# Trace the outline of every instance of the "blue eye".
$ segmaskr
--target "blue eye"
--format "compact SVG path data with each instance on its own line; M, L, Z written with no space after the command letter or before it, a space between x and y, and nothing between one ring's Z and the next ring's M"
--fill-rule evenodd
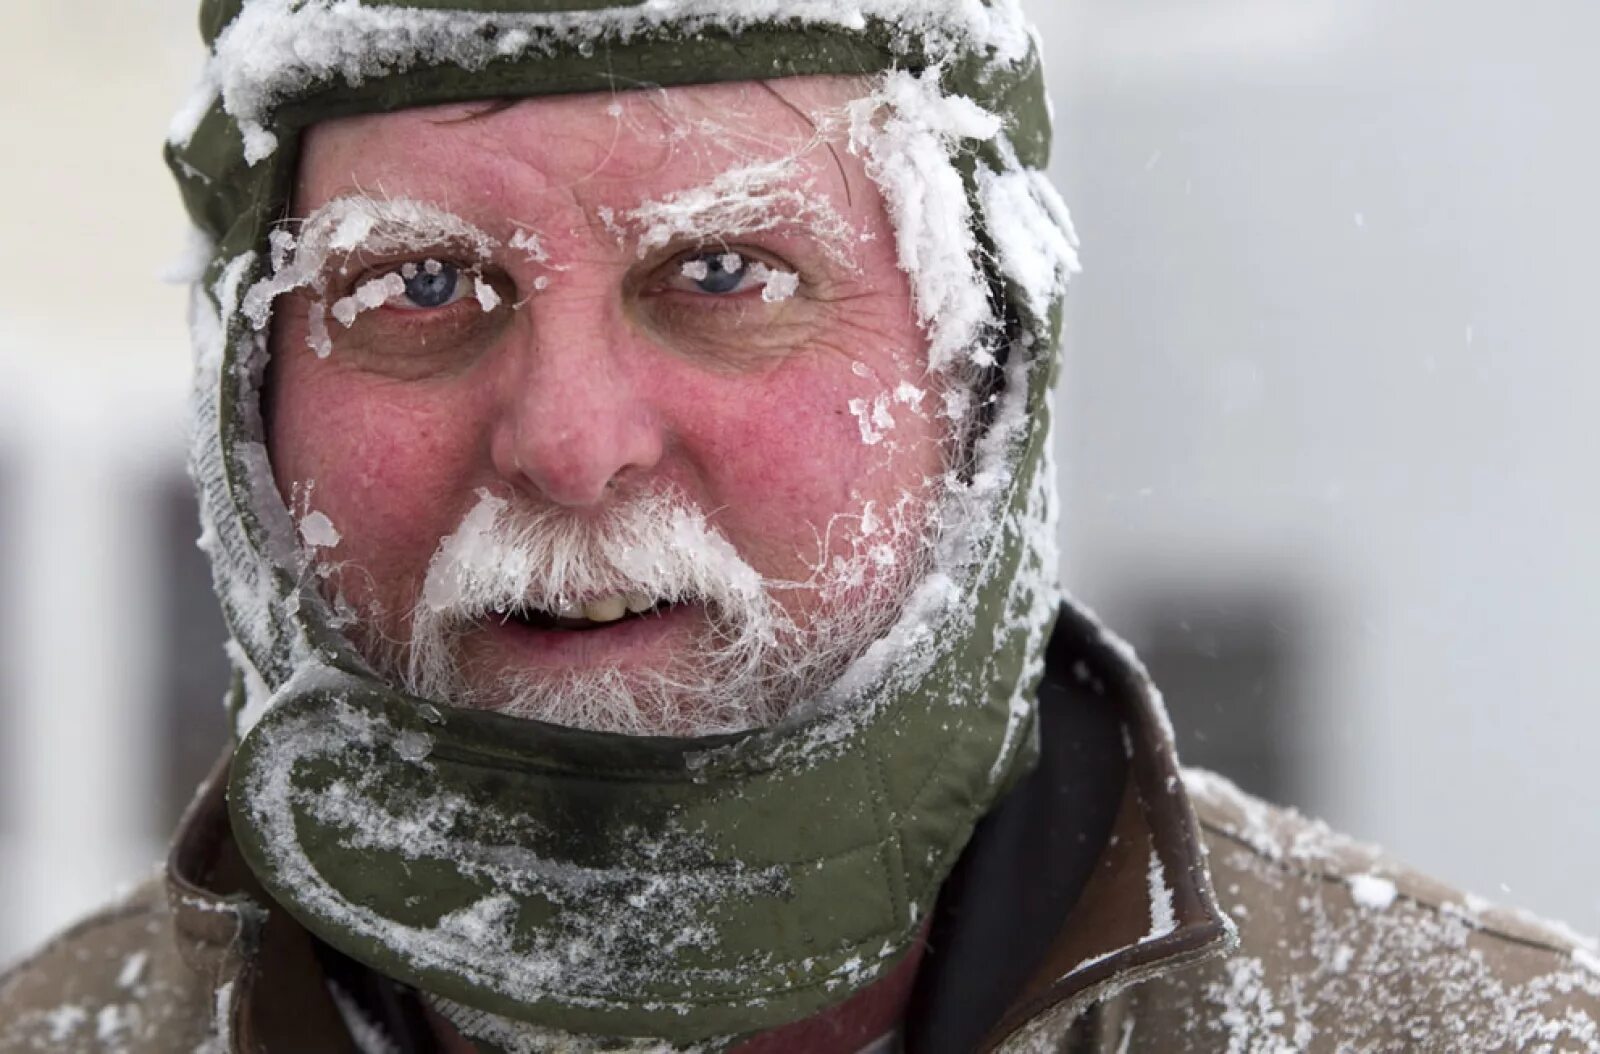
M431 259L421 265L408 264L401 272L405 288L405 296L412 306L425 309L442 307L457 299L461 285L459 268Z
M698 291L713 295L722 295L737 291L751 274L752 264L735 252L715 253L707 252L694 256L686 260L682 268L682 274L693 282Z

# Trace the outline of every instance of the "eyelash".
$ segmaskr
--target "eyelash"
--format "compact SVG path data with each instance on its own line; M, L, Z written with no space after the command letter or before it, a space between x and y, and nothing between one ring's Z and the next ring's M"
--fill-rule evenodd
M749 300L761 295L760 276L748 273L758 267L777 273L798 274L798 270L774 254L748 246L700 243L668 250L665 263L657 265L641 290L647 295L678 296L696 301L702 310L719 310L748 305ZM328 299L330 303L355 295L363 286L391 275L400 275L407 266L421 267L431 260L456 271L461 286L448 303L430 307L424 305L406 306L384 305L409 324L420 325L473 299L476 281L498 284L480 259L469 262L438 252L373 263L365 261L354 279L337 283ZM684 278L683 269L694 262L727 254L738 255L743 265L740 284L748 284L753 276L757 281L748 288L722 293L691 290L672 286L674 281ZM517 289L517 303L523 303L529 294Z
M689 248L676 250L654 273L658 276L652 283L652 289L664 295L680 294L707 302L707 310L729 307L747 302L752 294L759 294L761 274L748 274L756 268L763 268L770 272L798 275L800 271L773 254L742 245L714 245L700 244ZM668 284L679 278L687 278L683 269L696 262L732 254L738 256L743 265L741 282L753 276L759 285L736 293L719 294L708 292L698 293L672 287Z

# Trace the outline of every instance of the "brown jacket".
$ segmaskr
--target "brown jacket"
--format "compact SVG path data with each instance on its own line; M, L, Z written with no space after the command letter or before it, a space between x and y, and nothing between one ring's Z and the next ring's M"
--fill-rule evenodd
M1160 702L1140 671L1081 617L1071 615L1055 638L1041 707L1045 746L1040 770L976 834L934 925L934 955L907 1026L911 1054L949 1051L1284 1054L1288 1052L1600 1052L1600 955L1572 936L1518 913L1496 910L1422 877L1316 823L1246 796L1217 775L1178 771ZM220 768L179 827L165 876L75 927L0 978L0 1052L37 1051L361 1054L347 1021L309 935L263 896L239 860L228 829ZM1117 756L1099 828L1092 816L1063 820L1084 796L1071 780L1110 754ZM1102 713L1113 744L1073 716ZM1038 858L1039 845L1065 846L1068 856ZM1022 883L997 896L994 881ZM1073 851L1084 862L1072 878Z

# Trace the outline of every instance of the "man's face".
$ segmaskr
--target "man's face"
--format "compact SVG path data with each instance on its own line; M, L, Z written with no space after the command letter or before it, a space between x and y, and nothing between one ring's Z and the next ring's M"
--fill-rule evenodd
M381 237L329 256L318 283L278 299L272 335L269 442L278 487L297 514L327 515L340 539L318 553L328 592L355 612L351 635L383 673L445 700L620 731L687 734L768 723L816 692L892 620L926 550L952 434L879 190L844 144L839 115L859 82L819 79L526 100L506 107L450 106L328 121L305 137L294 215L337 225L341 215L376 217Z

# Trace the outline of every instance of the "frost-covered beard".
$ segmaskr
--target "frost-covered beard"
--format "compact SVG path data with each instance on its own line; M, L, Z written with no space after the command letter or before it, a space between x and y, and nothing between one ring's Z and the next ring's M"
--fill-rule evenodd
M844 517L850 557L832 557L804 583L765 580L681 495L670 492L637 496L612 508L599 520L582 519L559 507L524 507L481 491L479 503L435 552L411 616L409 641L396 644L376 635L359 643L380 673L418 697L593 730L640 735L700 736L770 726L818 699L893 621L932 554L922 504L909 498L871 528L874 544L866 545L858 533L873 517ZM464 637L490 620L506 620L521 612L569 612L592 598L620 595L701 607L706 619L690 644L661 668L603 667L578 672L476 667L462 655ZM815 591L818 609L801 628L774 596L781 592Z

